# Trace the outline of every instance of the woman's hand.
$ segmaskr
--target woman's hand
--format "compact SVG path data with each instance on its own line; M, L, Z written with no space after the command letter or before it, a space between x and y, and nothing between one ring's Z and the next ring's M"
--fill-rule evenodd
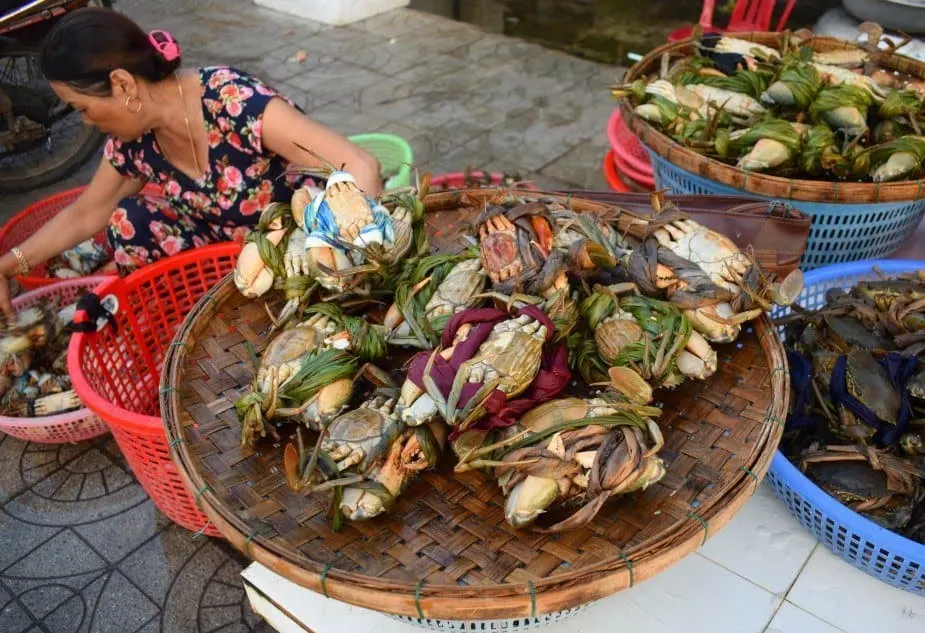
M34 267L92 237L105 228L119 200L139 192L144 183L127 179L117 172L107 160L105 158L85 191L70 205L52 218L26 240L17 246L30 267ZM9 280L16 275L23 274L20 260L10 252L0 257L0 309L8 317L16 316L11 301Z
M317 158L299 148L296 143L308 148L332 164L338 166L342 165L356 179L358 187L370 198L377 198L381 193L382 185L378 160L366 151L345 137L310 119L281 99L276 97L268 103L263 115L262 142L264 147L283 157L292 164L310 167L322 167Z

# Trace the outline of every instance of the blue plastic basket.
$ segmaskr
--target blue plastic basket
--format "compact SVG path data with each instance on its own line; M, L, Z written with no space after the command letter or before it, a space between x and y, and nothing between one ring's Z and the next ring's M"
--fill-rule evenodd
M797 520L833 552L858 568L888 584L925 597L925 546L883 528L846 507L817 486L802 473L781 453L777 452L772 461L767 477L776 494L788 507ZM824 304L826 291L833 287L848 289L861 280L876 279L875 266L887 274L897 274L925 268L925 261L907 260L868 260L824 267L808 272L805 276L805 287L797 302L803 307L813 309ZM781 310L776 316L781 316L790 310Z
M773 200L792 205L813 218L810 233L800 268L805 271L832 264L889 256L915 231L925 212L925 199L911 201L861 204L821 203L763 196L728 186L692 173L677 166L647 147L653 167L656 189L668 189L677 194L735 195L765 200Z

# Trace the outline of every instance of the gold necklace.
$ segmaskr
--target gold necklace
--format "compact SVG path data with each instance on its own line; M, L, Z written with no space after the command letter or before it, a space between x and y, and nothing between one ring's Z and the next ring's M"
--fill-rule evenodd
M197 172L196 180L202 180L206 175L198 159L198 153L193 138L188 114L188 110L183 90L179 78L178 74L175 72L173 73L183 108L184 118L189 142L193 157L194 162ZM160 148L168 162L172 162L167 153L165 147L162 143L158 143Z

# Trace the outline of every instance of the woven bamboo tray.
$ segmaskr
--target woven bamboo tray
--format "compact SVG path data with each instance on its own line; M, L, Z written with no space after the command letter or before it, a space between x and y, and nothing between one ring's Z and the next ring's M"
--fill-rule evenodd
M678 143L652 126L634 112L628 101L623 99L620 106L624 120L635 135L654 152L680 168L716 182L755 194L808 202L873 203L917 200L922 197L925 179L880 183L859 183L787 178L746 171L698 153ZM672 59L687 56L694 52L694 43L690 40L667 44L651 51L629 70L623 80L627 83L658 72L663 54L668 54ZM920 79L925 79L925 63L899 54L881 51L870 53L870 59L883 68L909 74ZM814 51L853 50L858 46L848 42L828 37L816 37L806 42ZM779 48L784 33L736 33L737 38Z
M399 499L392 513L368 522L349 523L337 534L326 516L329 497L291 492L281 470L283 446L265 439L256 452L242 451L234 402L254 377L250 345L260 352L269 323L263 304L242 298L229 277L218 284L194 308L175 337L162 372L161 406L174 461L204 513L238 550L297 584L345 602L394 615L420 619L473 620L538 617L582 606L650 578L694 551L733 517L759 486L778 445L789 397L789 379L783 347L768 318L760 318L735 344L718 347L719 369L712 379L657 393L665 411L660 422L667 442L661 454L669 465L665 479L606 507L589 527L555 536L510 528L503 520L503 498L494 481L477 472L455 475L449 455L437 470L423 474ZM426 199L429 231L437 248L445 248L449 229L472 219L484 200L499 190L481 189L433 194ZM611 208L599 203L553 195L581 212Z

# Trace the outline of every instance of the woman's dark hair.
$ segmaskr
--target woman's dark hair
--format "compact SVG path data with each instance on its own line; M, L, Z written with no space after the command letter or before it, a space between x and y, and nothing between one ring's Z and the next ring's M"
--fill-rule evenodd
M150 82L160 81L170 76L180 65L180 57L169 61L152 44L147 33L131 19L116 11L102 8L82 8L66 15L59 20L46 36L41 55L42 72L48 80L65 83L78 92L96 96L108 96L113 92L109 75L113 70L121 69Z

